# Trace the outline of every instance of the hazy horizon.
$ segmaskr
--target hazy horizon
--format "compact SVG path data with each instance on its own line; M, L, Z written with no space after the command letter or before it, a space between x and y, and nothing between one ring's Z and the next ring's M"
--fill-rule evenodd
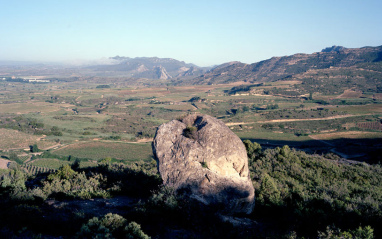
M312 53L333 45L338 45L350 48L382 45L382 33L379 29L382 23L380 12L382 2L374 0L362 1L321 1L317 2L305 1L274 1L270 2L256 1L195 1L191 4L187 2L169 1L145 1L135 2L118 0L107 2L102 1L80 2L71 0L63 2L39 1L38 3L23 0L4 3L0 11L0 26L2 33L0 40L0 61L69 62L78 62L97 61L118 55L128 57L150 57L171 58L202 66L210 66L232 61L239 61L245 63L252 63L278 56L291 55L297 53Z

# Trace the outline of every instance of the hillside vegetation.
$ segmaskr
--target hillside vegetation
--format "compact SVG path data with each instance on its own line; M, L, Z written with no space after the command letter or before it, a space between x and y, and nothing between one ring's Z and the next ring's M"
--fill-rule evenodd
M380 165L373 165L351 162L332 155L313 155L284 146L280 148L262 150L260 144L244 141L249 156L250 174L256 190L256 203L255 210L245 218L239 215L234 219L243 223L231 224L201 205L175 194L173 190L161 186L161 181L154 163L112 164L107 159L92 167L82 167L82 163L62 166L56 172L29 174L17 167L0 171L0 216L1 225L0 236L5 237L46 237L50 236L79 237L120 237L131 232L128 225L133 225L137 233L155 238L181 237L216 238L335 238L334 236L350 238L378 238L381 234L379 224L382 219L382 173ZM92 206L85 206L85 201Z

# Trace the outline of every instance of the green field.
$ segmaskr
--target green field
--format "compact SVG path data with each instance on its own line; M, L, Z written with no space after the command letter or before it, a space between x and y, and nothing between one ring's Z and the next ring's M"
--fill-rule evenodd
M108 157L113 158L120 160L133 161L142 160L146 161L151 160L153 156L151 148L151 143L135 143L113 142L86 142L82 143L78 143L70 145L61 149L56 150L51 153L62 156L70 156L81 158L86 158L90 159L97 160L103 159Z
M55 159L37 159L39 160L35 160L28 164L30 165L38 167L54 169L58 169L62 166L67 164L71 164L70 162L66 161L62 161Z

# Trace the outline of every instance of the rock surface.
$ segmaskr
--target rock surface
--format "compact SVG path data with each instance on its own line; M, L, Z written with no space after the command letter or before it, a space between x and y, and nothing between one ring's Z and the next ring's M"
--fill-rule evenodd
M175 188L175 190L185 192L188 196L214 208L225 214L242 213L249 213L253 210L254 204L254 189L249 176L247 153L245 147L242 142L222 121L207 115L190 115L181 120L173 120L168 123L162 124L158 129L153 142L153 152L158 164L158 168L165 185Z

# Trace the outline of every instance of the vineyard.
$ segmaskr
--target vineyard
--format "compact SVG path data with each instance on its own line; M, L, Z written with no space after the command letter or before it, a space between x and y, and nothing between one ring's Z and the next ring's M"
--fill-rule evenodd
M23 168L27 170L27 172L33 175L40 173L51 173L56 171L57 170L45 167L40 167L29 164L25 164L24 166L23 164Z
M382 126L381 122L377 121L373 122L361 122L357 123L357 127L361 129L369 130L382 131Z
M18 158L23 162L24 162L29 159L30 159L30 156L28 155L18 155Z
M50 158L43 158L45 159L40 159L34 160L29 163L28 164L32 166L43 168L47 168L57 170L55 169L59 169L62 166L68 164L72 164L68 161L64 161L56 159Z

